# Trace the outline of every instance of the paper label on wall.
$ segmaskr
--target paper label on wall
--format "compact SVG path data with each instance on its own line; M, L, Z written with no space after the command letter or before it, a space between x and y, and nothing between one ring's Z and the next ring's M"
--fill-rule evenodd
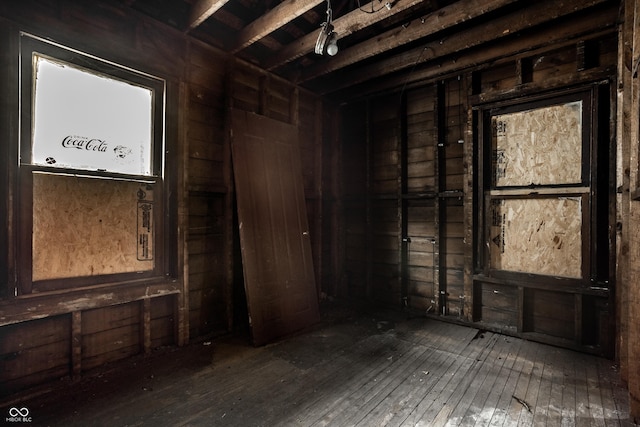
M138 247L137 254L138 260L153 260L153 203L149 202L139 201L138 204Z

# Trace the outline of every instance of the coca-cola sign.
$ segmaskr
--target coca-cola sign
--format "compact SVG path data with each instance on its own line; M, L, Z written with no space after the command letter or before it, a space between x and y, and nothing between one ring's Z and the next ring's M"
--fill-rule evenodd
M72 135L67 135L62 141L62 146L65 148L75 148L80 150L84 150L98 152L106 152L108 147L108 143L104 140L96 138L90 138L82 136Z

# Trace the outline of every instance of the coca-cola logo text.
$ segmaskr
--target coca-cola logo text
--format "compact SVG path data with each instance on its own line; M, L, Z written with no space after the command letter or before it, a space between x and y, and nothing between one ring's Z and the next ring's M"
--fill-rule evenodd
M75 148L81 150L91 151L98 152L107 152L108 145L106 141L100 139L74 135L67 135L62 141L62 146L65 148Z

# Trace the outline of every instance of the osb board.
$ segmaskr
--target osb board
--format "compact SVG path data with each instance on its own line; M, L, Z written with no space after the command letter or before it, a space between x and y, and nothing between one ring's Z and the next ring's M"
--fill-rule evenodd
M582 278L582 200L578 197L559 197L557 198L515 199L494 200L492 204L492 221L488 245L490 249L491 265L492 269L576 278Z
M493 177L495 186L513 186L573 184L582 182L582 102L578 101L569 103L530 110L500 115L492 116L493 142Z
M152 270L154 266L153 255L153 191L146 183L46 174L33 174L33 281Z

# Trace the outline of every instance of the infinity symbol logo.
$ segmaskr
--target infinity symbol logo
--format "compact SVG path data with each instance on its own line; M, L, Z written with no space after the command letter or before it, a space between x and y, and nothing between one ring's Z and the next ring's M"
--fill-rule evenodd
M27 417L29 413L29 411L27 407L20 408L13 407L9 409L9 415L12 417L18 417L16 416Z

